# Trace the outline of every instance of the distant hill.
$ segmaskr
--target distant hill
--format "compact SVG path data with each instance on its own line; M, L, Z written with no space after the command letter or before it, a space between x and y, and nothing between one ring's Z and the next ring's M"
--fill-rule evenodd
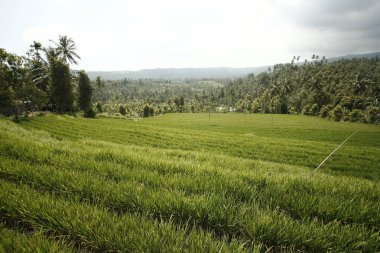
M130 79L190 79L217 78L236 78L243 77L251 73L257 74L266 71L269 66L262 66L258 67L233 68L227 67L205 68L168 68L146 69L135 71L125 70L127 71L89 71L88 74L91 79L94 79L99 76L106 80L118 80L127 78ZM380 52L374 52L376 53L362 54L353 54L342 56L328 58L329 62L335 61L343 59L364 58L380 57Z
M109 80L117 80L125 78L134 79L192 79L215 78L236 78L245 76L250 73L254 73L256 74L267 70L268 66L261 67L232 68L227 67L211 68L166 68L150 69L146 69L135 71L89 71L88 74L91 79L95 79L97 75L100 76L104 79Z
M340 56L336 57L328 58L328 61L331 62L340 60L345 59L363 58L373 58L377 57L380 58L380 52L373 52L375 53L361 54L351 54L343 56Z

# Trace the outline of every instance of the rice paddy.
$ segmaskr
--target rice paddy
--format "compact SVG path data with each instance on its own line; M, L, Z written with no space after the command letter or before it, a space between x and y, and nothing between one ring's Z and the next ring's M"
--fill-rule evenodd
M17 125L6 118L0 120L0 252L125 252L375 252L380 250L380 127L355 123L332 122L322 119L297 115L217 114L171 114L139 120L107 118L88 119L63 115L50 115L32 118ZM315 168L344 140L354 131L358 131L315 173Z

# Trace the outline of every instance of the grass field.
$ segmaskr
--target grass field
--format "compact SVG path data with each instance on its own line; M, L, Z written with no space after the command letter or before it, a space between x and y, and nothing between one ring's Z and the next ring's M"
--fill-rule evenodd
M314 117L287 115L212 114L210 118L208 114L168 114L158 117L136 120L103 118L87 119L63 115L50 115L32 118L19 124L0 118L0 252L120 252L375 252L380 250L380 126L351 123L337 123ZM320 162L338 145L357 129L356 134L341 147L317 172L313 172Z

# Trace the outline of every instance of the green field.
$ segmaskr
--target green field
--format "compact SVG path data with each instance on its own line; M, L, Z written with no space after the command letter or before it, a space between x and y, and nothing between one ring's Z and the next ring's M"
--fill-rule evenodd
M295 115L216 114L167 114L162 116L138 120L104 118L88 119L63 115L50 115L32 118L17 125L6 118L0 120L0 252L243 252L380 252L380 126L355 123L333 122L319 118ZM317 172L313 172L320 162L355 130L359 130Z

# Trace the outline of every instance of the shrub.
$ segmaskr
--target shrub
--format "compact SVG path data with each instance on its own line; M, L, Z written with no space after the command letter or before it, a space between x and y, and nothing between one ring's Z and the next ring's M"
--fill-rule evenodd
M251 109L253 113L259 113L260 111L260 106L258 102L257 101L253 101L251 104Z
M88 118L95 118L96 114L95 110L91 107L89 108L85 111L84 116Z
M367 116L367 121L372 124L377 124L380 117L380 109L377 107L370 107L367 112L366 118Z
M99 103L97 103L96 106L97 111L100 113L104 112L103 111L103 108L101 104Z
M342 106L338 105L330 112L330 114L331 118L335 121L341 121L344 115L344 114Z
M320 117L325 118L329 116L329 113L332 109L334 107L330 104L322 106L321 111L320 109L319 115Z
M146 104L143 109L143 117L149 117L150 115L150 109L149 105Z
M351 122L355 122L360 121L362 120L363 116L361 111L357 109L354 109L349 115L349 119Z
M290 114L298 114L298 113L295 107L291 107L289 111Z
M317 116L319 111L318 104L313 104L310 109L309 113L311 114L309 115Z
M119 113L124 116L126 115L126 108L122 105L120 105L119 109Z
M305 115L309 115L311 106L308 104L307 105L306 104L302 110L302 114Z

